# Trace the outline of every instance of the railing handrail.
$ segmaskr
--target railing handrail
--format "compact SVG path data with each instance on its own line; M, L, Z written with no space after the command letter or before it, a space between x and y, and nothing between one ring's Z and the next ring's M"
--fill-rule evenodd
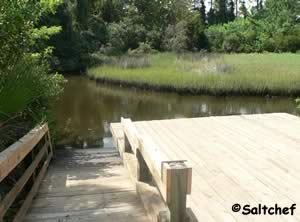
M28 133L13 144L0 153L0 182L21 162L24 158L34 147L40 140L48 130L48 124L43 124L45 125L37 126Z
M27 212L34 197L45 174L50 161L53 155L53 152L48 125L46 122L45 124L37 126L19 140L0 153L0 183L24 160L27 156L31 154L32 158L32 162L25 170L23 174L14 185L6 195L0 201L0 222L2 222L4 217L6 213L14 202L31 177L33 181L33 185L21 207L18 210L12 222L17 222L22 221ZM45 139L41 148L38 150L36 155L34 154L35 148L41 141L44 137ZM39 172L36 172L39 166L41 166Z

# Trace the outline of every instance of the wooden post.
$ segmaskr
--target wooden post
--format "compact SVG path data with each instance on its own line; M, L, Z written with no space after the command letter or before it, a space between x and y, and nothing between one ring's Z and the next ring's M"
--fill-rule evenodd
M137 166L137 180L141 182L151 182L152 178L151 174L143 157L139 149L136 150Z
M124 152L131 153L132 153L132 149L129 141L127 136L126 135L125 133L124 136Z
M46 137L49 143L50 150L54 158L55 158L56 154L56 153L53 146L52 147L52 143L49 129L48 128L47 136Z
M166 187L167 204L169 208L170 212L170 216L171 222L187 222L188 220L186 212L186 208L187 194L190 193L191 187L191 168L186 165L183 161L172 161L163 163L163 169Z

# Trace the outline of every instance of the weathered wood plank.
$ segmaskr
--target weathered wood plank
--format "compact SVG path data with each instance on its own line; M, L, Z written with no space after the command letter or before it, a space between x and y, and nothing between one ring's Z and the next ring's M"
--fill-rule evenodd
M48 126L49 125L45 124L41 126L38 126L32 130L18 141L13 144L2 152L0 154L0 182L21 162L24 158L35 146L45 134L48 130Z
M139 171L146 171L150 173L163 198L169 206L171 216L171 221L177 222L181 221L182 222L186 220L186 195L191 192L191 188L192 184L191 180L192 176L192 169L182 162L177 159L171 159L163 158L163 154L160 152L160 148L155 144L146 135L142 135L137 130L131 120L127 119L121 119L121 123L123 127L125 141L125 152L130 149L127 147L131 145L132 151L137 156L137 166ZM142 181L146 179L145 172L138 172L137 179ZM126 144L127 139L130 145ZM182 167L178 168L178 164Z
M27 212L30 207L34 197L38 190L43 178L44 178L45 175L48 167L50 163L51 159L53 155L51 151L48 156L46 161L43 164L43 166L40 171L33 186L27 196L24 202L14 218L13 222L19 222L23 221Z
M161 155L167 160L177 159L188 160L193 169L193 179L191 183L193 187L193 191L187 200L187 204L193 214L201 221L226 221L230 222L243 221L255 222L268 221L273 222L300 221L300 211L295 212L295 216L280 216L264 215L263 217L250 215L246 217L240 213L233 213L231 209L232 205L237 202L243 204L248 203L255 207L260 203L272 206L276 203L282 206L289 206L300 201L300 193L297 191L300 185L300 150L299 146L300 142L300 118L291 115L277 113L275 114L251 115L181 119L133 122L134 126L142 138L149 138L154 147L158 148ZM168 181L166 173L162 173L163 181ZM171 184L165 186L169 189Z
M47 152L48 146L49 146L49 142L47 142L42 148L34 160L14 186L4 198L1 202L0 200L0 218L2 218L15 200L19 193L23 188L29 179L33 174L34 172L41 160Z
M165 191L165 186L162 180L161 168L163 160L169 160L165 158L164 158L159 151L159 149L155 144L154 145L150 139L144 136L140 139L137 139L141 136L137 135L136 136L137 132L134 126L130 120L127 120L123 119L122 123L123 129L125 133L128 137L128 139L130 143L132 142L133 151L136 155L136 149L140 149L139 150L145 161L146 162L149 169L153 178L161 193L165 200L167 199Z
M39 192L25 218L25 222L45 222L70 221L79 222L83 221L88 222L93 222L97 221L106 222L120 221L129 222L145 222L149 221L144 208L136 193L135 185L131 181L127 172L121 164L121 160L116 150L106 150L101 153L101 149L90 149L86 151L84 150L67 151L57 150L57 156L50 168L42 184ZM68 162L68 167L64 168L59 168L56 163ZM87 165L87 163L96 162L94 166ZM113 161L109 164L105 164L111 161Z

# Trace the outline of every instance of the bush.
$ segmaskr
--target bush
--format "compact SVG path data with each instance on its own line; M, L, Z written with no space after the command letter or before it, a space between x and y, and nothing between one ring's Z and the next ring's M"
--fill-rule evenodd
M4 73L0 72L0 120L1 118L1 113L3 118L17 112L22 111L29 105L34 102L38 101L42 104L46 101L52 97L56 97L62 90L63 78L61 75L55 74L52 75L48 74L48 67L44 64L40 64L37 60L27 56L18 61L11 69Z
M286 51L296 52L299 48L300 50L300 35L297 35L293 33L286 35L283 33L277 33L274 38L276 47L276 50L280 52L288 52Z
M232 33L226 36L225 37L222 46L222 50L225 52L240 52L241 50L241 46L242 40L238 34Z
M207 47L207 40L204 31L206 27L205 26L201 17L200 13L196 12L198 13L192 15L189 17L187 26L188 46L189 50L196 51L202 49L206 49Z
M206 31L205 33L208 40L208 42L210 50L218 52L219 51L221 51L224 39L225 30L223 26L217 25L213 25L215 26L210 26Z
M139 47L135 49L127 51L129 52L127 53L131 55L138 54L136 55L141 54L148 54L158 52L152 48L151 45L147 44L149 43L145 43L141 42L143 43L139 43Z
M125 18L125 19L118 23L111 23L108 27L109 44L114 48L115 52L126 52L129 48L133 49L138 48L140 42L145 42L146 40L146 31L145 27L141 24L138 24L134 23L134 21L129 18Z
M9 137L13 140L18 138L18 130L14 128L16 132L14 135L3 130L11 119L15 119L16 116L22 116L17 122L23 121L25 126L35 124L46 119L48 111L49 100L55 97L62 91L63 77L57 74L49 75L48 59L53 48L48 46L47 41L51 35L55 34L60 31L60 28L55 26L49 27L43 26L39 27L38 21L40 21L42 15L53 12L59 1L22 1L0 0L0 51L2 52L0 56L0 130L5 133L0 133L0 146L7 146L5 138Z
M149 44L151 47L152 48L158 50L162 49L162 34L161 30L157 29L153 29L155 30L151 30L146 33L146 40Z
M294 6L292 2L280 0L281 1L267 0L264 11L258 15L250 16L246 18L238 18L232 22L222 25L215 25L208 28L205 32L209 43L210 50L214 51L229 52L260 52L264 51L275 52L296 52L300 47L300 27L296 22L293 12Z
M187 23L186 21L181 21L175 25L170 25L166 28L164 36L163 44L163 48L166 50L170 51L181 52L187 50L188 48Z

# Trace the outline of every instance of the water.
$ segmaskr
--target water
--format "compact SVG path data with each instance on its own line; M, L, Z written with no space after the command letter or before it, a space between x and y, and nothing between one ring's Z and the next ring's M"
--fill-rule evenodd
M127 89L116 87L99 85L85 77L76 76L78 77L69 77L64 93L61 98L55 105L53 111L62 135L57 145L61 145L79 148L92 147L111 147L111 136L108 125L112 122L119 122L121 117L125 117L130 118L135 121L140 120L150 120L189 117L194 117L241 114L267 113L276 112L285 112L293 114L297 113L294 100L293 98L279 97L274 98L258 97L223 97L201 96L182 96L171 93L162 93L141 91L133 89Z

